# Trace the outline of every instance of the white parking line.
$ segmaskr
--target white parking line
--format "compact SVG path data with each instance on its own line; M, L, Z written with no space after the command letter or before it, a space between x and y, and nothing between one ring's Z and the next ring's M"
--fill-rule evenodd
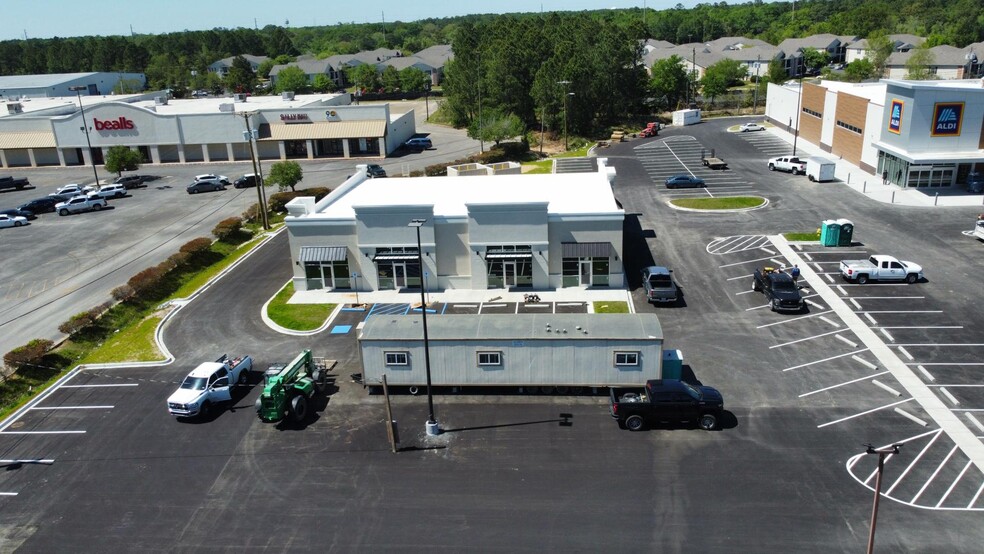
M729 281L737 280L741 279L745 279L753 277L753 274L746 274L748 275L743 275L735 277L729 278L726 280Z
M765 304L767 305L763 305L752 307L753 308L748 308L744 311L750 311L762 309L771 307L770 306L770 304Z
M810 396L817 393L822 392L836 388L846 385L870 379L874 376L882 375L890 372L886 370L876 373L872 376L867 376L855 379L820 389L812 391L799 395L799 398Z
M943 503L956 486L973 463L971 459L966 464L963 469L944 494L940 500L935 507L939 508Z
M959 448L959 445L955 445L933 473L912 499L910 502L915 503L921 495L930 485L942 469Z
M920 347L980 347L984 346L984 343L902 343L897 346Z
M925 313L943 313L942 310L880 310L870 310L868 311L861 311L856 313L873 314L891 314L900 313L904 314Z
M869 350L866 348L856 351L838 355L815 361L790 367L782 370L784 372L809 366L852 355Z
M96 384L74 385L65 385L60 388L85 388L108 387L135 387L139 385L135 383L122 383L120 384Z
M771 259L769 257L764 257L762 258L754 259L738 262L721 265L720 264L719 269L723 268L736 266L754 262L762 261Z
M911 286L906 283L878 283L877 288L893 286ZM861 287L872 288L872 285L868 284L862 285L854 283L846 283L842 286L849 287Z
M827 279L829 283L833 283L834 281L830 274L824 274L824 277Z
M853 298L851 298L850 301L853 304L857 310L861 310L862 308L858 302Z
M770 347L768 348L773 349L798 343L838 333L839 333L845 330L836 330L820 334L779 344ZM840 338L839 336L836 338Z
M907 399L896 402L849 416L819 425L816 427L821 428L846 421L865 415L888 408L890 408L914 400L914 398Z
M900 408L897 407L893 409L897 413L921 426L927 427L929 423L912 414Z
M758 248L774 256L776 253L776 252L770 249L763 247Z
M66 434L83 434L87 432L83 430L50 431L8 431L0 431L0 434L13 435L43 435Z
M955 406L959 405L959 401L944 387L940 385L939 389L942 394Z
M826 311L815 314L810 314L793 318L786 319L767 324L765 324L755 327L758 329L769 327L776 325L780 325L785 324L789 322L796 321L802 319L822 316L823 314L830 313L830 310Z
M808 254L804 253L803 255L807 260L812 261L812 257Z
M984 366L984 362L923 362L922 365L931 366ZM906 363L906 365L918 365L915 363Z
M0 459L0 464L37 464L50 465L54 463L54 459Z
M874 329L963 329L963 326L880 326L875 325L871 327Z
M837 285L836 287L841 295L842 296L847 296L847 292L843 289L842 285Z
M870 296L872 297L864 296L860 296L856 297L848 297L852 299L859 298L865 300L883 300L906 299L924 299L926 296Z
M965 411L965 418L969 420L973 424L982 432L984 432L984 425L971 413Z
M826 306L823 305L808 299L804 299L806 303L819 309L826 309Z
M845 337L841 335L837 335L836 338L844 342L850 346L850 347L855 348L859 345L858 344Z
M899 476L895 481L885 492L885 496L889 496L892 491L899 485L912 468L916 466L918 462L936 441L942 433L942 429L937 430L924 433L901 442L900 444L914 440L930 434L935 433L935 436L929 441L927 443L920 452L910 463L907 467Z
M903 347L902 346L898 346L898 350L910 360L910 361L914 361L915 358Z
M878 472L877 466L862 483L866 485L873 479L877 476ZM893 453L889 453L884 459L884 463L886 464L896 455Z
M887 328L881 328L880 330L881 334L887 338L890 342L895 342L894 337L885 329Z
M877 365L871 363L856 355L853 355L852 358L856 361L868 367L869 369L874 370L878 369Z
M816 270L822 272L823 270L823 269L819 263L815 262L814 261L814 266L818 269Z
M983 483L967 506L967 509L971 509L981 495L984 490L984 485Z
M753 293L758 291L747 290L741 292L735 293L735 296L748 294Z
M35 406L29 409L34 410L63 410L86 409L112 409L115 407L111 405L94 405L92 406L67 406L49 407Z
M877 321L869 314L871 313L863 313L867 320L868 319L872 326L873 325L877 325Z
M835 327L840 327L842 326L838 323L832 320L822 316L818 318Z
M871 383L888 392L894 396L901 397L902 393L896 390L876 379L872 379Z

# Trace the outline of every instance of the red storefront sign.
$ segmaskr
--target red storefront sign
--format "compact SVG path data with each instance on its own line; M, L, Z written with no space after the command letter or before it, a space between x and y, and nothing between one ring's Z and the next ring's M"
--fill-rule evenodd
M108 131L131 130L135 128L134 122L122 116L114 120L101 120L94 118L93 119L95 130L100 131Z

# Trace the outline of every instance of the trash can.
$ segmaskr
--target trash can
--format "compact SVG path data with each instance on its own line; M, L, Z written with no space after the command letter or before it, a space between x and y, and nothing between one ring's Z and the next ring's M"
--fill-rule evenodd
M677 380L681 379L682 374L683 360L682 352L679 350L664 350L662 357L662 365L661 378Z
M838 246L852 246L854 226L852 221L845 219L840 219L836 221L840 225L839 236L837 243Z
M821 224L821 232L820 241L822 246L829 247L833 247L838 246L840 231L840 224L835 220L824 220Z

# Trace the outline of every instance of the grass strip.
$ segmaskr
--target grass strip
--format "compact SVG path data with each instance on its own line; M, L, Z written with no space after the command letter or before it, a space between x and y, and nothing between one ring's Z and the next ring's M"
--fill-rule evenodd
M730 197L708 198L686 198L671 200L671 204L678 207L701 210L728 210L754 208L765 204L766 200L762 197L752 196L750 197Z
M267 308L267 314L275 323L287 329L298 331L308 331L317 329L323 324L334 310L336 306L335 304L287 304L295 292L293 282L288 282L271 301Z
M628 304L627 302L619 301L593 301L593 307L594 313L629 313Z

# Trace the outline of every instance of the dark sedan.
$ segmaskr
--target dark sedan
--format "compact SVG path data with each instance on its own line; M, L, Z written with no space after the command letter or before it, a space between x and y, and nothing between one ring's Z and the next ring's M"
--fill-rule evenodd
M668 188L693 187L705 187L706 185L703 179L698 177L686 174L673 176L665 180L665 186Z
M62 200L52 197L46 197L44 198L37 198L19 206L18 209L30 211L36 214L51 212L55 212L55 205Z
M0 210L0 214L7 215L11 217L16 217L18 216L23 217L29 220L33 220L37 218L34 212L25 209L15 208L10 209Z

